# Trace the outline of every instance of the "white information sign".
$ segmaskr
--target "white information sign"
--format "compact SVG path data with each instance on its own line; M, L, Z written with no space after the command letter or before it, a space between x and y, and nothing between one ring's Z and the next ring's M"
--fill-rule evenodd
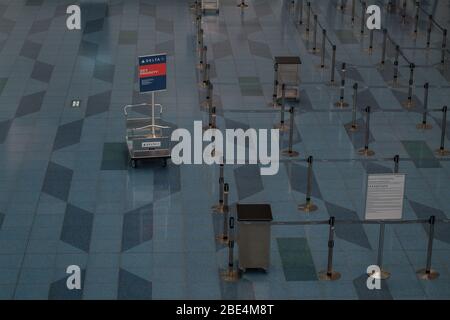
M404 194L405 182L405 174L369 174L367 180L367 186L365 210L365 219L370 220L400 220L402 217Z

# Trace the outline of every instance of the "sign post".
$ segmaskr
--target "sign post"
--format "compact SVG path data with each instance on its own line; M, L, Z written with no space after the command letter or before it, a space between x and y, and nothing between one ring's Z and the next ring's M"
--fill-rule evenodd
M393 173L395 174L369 174L367 180L366 192L365 215L366 220L399 220L402 218L405 183L405 174ZM383 260L383 253L385 226L385 223L382 221L380 224L379 241L377 263L380 271L369 275L371 277L383 280L389 278L390 273L382 268Z
M155 116L154 112L155 108L155 92L160 91L166 90L167 86L166 71L167 57L165 53L161 53L163 54L158 54L142 56L138 57L139 65L139 85L140 93L146 93L151 92L152 94L151 102L152 110L152 134L155 135Z

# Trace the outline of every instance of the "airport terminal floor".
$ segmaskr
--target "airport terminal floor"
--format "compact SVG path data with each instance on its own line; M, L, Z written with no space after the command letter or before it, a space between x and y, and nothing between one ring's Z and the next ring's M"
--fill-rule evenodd
M422 1L417 21L414 0L388 10L387 1L367 1L381 6L382 28L387 30L385 51L383 30L369 31L362 20L362 2L347 0L342 11L339 1L309 1L245 0L248 7L237 7L240 1L220 0L219 12L207 10L197 22L194 1L172 0L81 0L82 30L68 30L66 9L74 0L0 0L0 299L450 299L450 157L435 150L450 148L450 128L443 109L450 99L450 54L442 44L442 30L449 28L449 1ZM286 124L293 115L293 126L280 134L280 150L287 149L291 137L293 157L281 154L278 174L262 176L259 164L225 164L223 177L228 186L229 216L235 216L237 204L270 204L273 218L270 235L270 260L266 271L247 269L235 280L223 276L229 265L230 244L216 239L225 231L224 215L211 209L219 201L219 165L176 165L169 159L165 167L160 159L137 161L135 168L130 165L126 137L127 129L124 105L151 103L151 94L139 94L138 56L166 53L167 57L167 90L155 93L155 102L162 105L162 123L171 129L184 128L193 133L194 120L207 125L213 118L218 129L273 129L281 120L280 106L273 105L275 57L299 57L299 101L285 100ZM406 174L402 219L410 223L364 223L367 174ZM391 276L381 282L381 289L370 290L367 285L367 267L377 264L381 225L384 230L382 266ZM67 290L67 267L73 265L81 267L81 290ZM329 266L329 235L334 234L332 268L342 276L334 281L323 280L319 273ZM435 280L423 280L416 272L426 267L432 238L431 268L440 274ZM317 209L309 213L298 209L308 196ZM233 246L233 268L237 268L239 245ZM204 106L209 92L216 114ZM420 129L425 104L428 128ZM207 56L198 44L200 28ZM358 86L356 109L353 104L355 82ZM366 145L374 154L357 152ZM206 76L199 64L210 65ZM323 28L326 32L325 47L322 42ZM208 76L207 89L200 84ZM330 234L331 216L335 223ZM394 157L398 155L398 169Z

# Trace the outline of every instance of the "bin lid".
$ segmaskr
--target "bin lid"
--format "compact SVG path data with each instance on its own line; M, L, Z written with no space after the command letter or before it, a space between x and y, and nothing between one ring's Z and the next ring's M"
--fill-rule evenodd
M300 57L296 56L276 56L275 59L275 63L280 64L301 64L301 62Z
M273 220L271 208L270 204L237 204L237 215L238 221L271 221Z

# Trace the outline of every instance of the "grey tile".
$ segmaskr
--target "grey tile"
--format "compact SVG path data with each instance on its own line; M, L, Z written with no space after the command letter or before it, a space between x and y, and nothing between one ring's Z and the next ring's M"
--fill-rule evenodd
M65 147L73 145L79 143L83 126L84 120L83 119L75 121L59 126L56 134L53 146L53 151L61 149Z
M20 50L20 55L28 58L36 60L39 55L40 52L42 47L42 44L37 43L27 40L23 45L21 51Z
M101 19L90 20L92 21L87 21L87 22L83 30L83 34L88 34L97 32L102 31L104 24L104 18L99 18Z
M46 93L46 91L41 91L36 93L24 96L22 98L16 111L15 117L20 117L28 115L34 113L39 112L42 106L43 100Z
M0 212L0 229L1 229L4 219L5 214L4 216L4 214Z
M353 284L356 290L359 299L366 300L392 300L393 298L390 292L389 287L385 280L383 283L380 290L372 290L368 289L367 284L368 275L364 274L359 277L353 280Z
M264 190L264 188L260 173L260 169L258 165L245 165L234 169L234 176L237 189L238 195L239 200L242 200Z
M251 54L252 54L259 57L270 59L272 60L273 58L270 48L267 44L255 41L248 40L248 42Z
M37 80L47 83L49 83L53 72L54 66L43 62L37 61L36 61L34 65L34 67L31 74L31 78Z
M119 142L120 143L105 143L103 149L102 161L101 166L101 170L127 170L129 166L128 165L128 149L126 144L124 141L123 143Z
M98 45L94 43L88 41L82 40L80 44L79 51L79 55L82 56L94 59L97 57L98 49Z
M65 201L67 201L70 190L71 183L73 174L72 170L52 162L49 162L43 186L42 191L59 199Z
M98 94L94 95L93 95L88 98L86 110L86 117L87 117L99 114L108 111L109 109L111 98L111 90Z
M432 215L437 219L447 219L447 215L441 210L424 205L415 201L409 200L409 204L419 219L429 219ZM450 224L446 223L436 223L435 226L434 237L437 239L450 244ZM426 233L429 233L429 224L422 224L423 227Z
M334 30L335 33L340 42L345 45L350 44L357 44L358 42L358 41L354 35L353 31L351 30L345 30L339 29L341 30Z
M69 276L63 278L59 280L52 283L49 290L48 297L49 300L82 300L84 290L85 270L81 269L81 289L79 290L75 289L70 291L67 287L67 280Z
M286 281L317 281L317 273L308 243L307 238L277 238L278 250L279 252Z
M86 252L89 252L93 222L93 214L87 211L69 204L68 203L66 210L62 227L60 238L60 240L77 248Z
M152 282L151 282L123 269L119 269L119 284L117 297L121 300L147 300L152 299Z
M336 236L347 241L360 246L364 248L371 249L371 246L365 231L362 224L340 224L339 227L336 227ZM333 204L329 202L324 202L329 215L334 217L338 220L360 220L356 212L340 206Z
M153 205L151 204L129 212L124 215L122 237L122 251L126 251L147 241L151 240L153 236Z
M52 22L52 20L50 17L49 19L37 20L34 21L32 25L29 33L30 35L33 34L41 32L48 31L49 28Z
M11 126L12 120L7 120L3 121L0 121L0 144L4 143L8 135L9 130Z
M157 31L169 34L173 34L174 30L173 22L169 20L158 18L157 17L155 24L156 28L156 32Z

